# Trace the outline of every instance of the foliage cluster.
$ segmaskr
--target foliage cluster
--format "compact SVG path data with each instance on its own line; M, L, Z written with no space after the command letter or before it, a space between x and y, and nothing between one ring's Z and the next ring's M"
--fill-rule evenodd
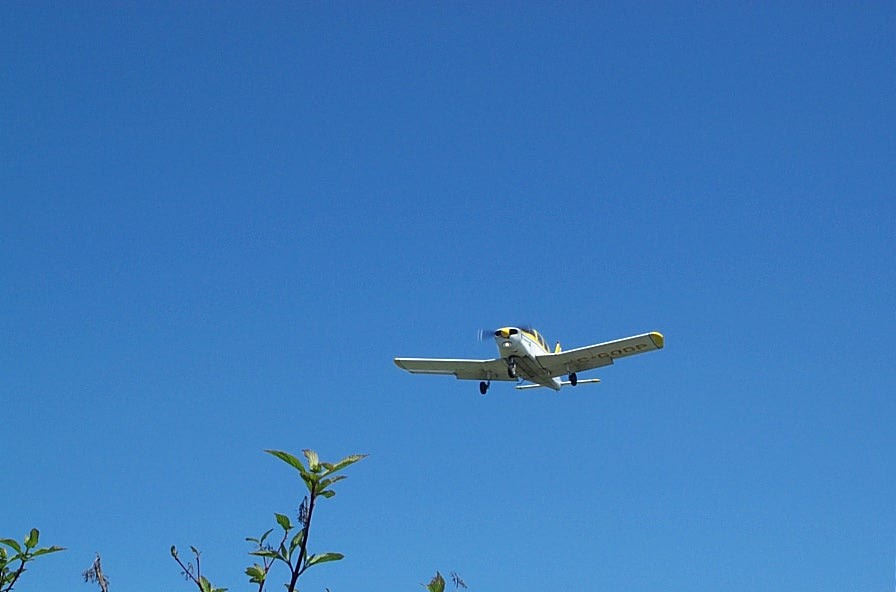
M246 538L252 545L252 564L244 570L250 584L257 587L258 592L264 592L273 568L278 565L286 576L286 592L295 592L300 577L311 567L343 559L343 554L335 552L310 553L308 549L313 516L321 500L335 496L334 484L346 478L338 472L368 456L358 454L348 456L335 463L322 462L315 451L307 449L303 451L306 463L288 452L273 450L264 451L284 462L295 470L307 489L294 519L285 514L274 513L276 527L267 530L259 536ZM0 592L10 592L31 561L40 556L63 550L57 546L38 548L39 532L33 528L22 543L12 539L0 539ZM200 552L196 547L190 546L192 557L184 564L175 545L169 551L185 578L201 592L227 592L226 588L215 587L201 571ZM99 554L91 567L83 573L84 581L97 583L103 592L107 592L109 583L102 570ZM423 587L429 592L445 592L445 578L437 571L431 581ZM455 588L466 588L466 584L453 572L451 578Z
M63 548L56 546L38 548L40 534L37 528L32 528L21 544L13 539L0 539L0 592L9 592L27 569L26 566L38 557L63 550Z
M258 537L246 538L256 547L249 553L256 559L245 571L251 584L257 585L258 592L263 592L272 567L279 563L287 569L288 581L285 585L287 592L295 592L299 577L313 566L343 559L343 554L332 552L309 554L307 546L309 539L313 516L319 500L332 498L336 493L332 486L346 477L337 473L365 457L367 455L350 455L335 463L322 462L315 451L306 448L303 453L308 466L295 456L287 452L272 450L265 450L296 470L308 491L300 505L295 526L288 515L278 513L274 514L277 527L283 532L273 539L269 538L275 529L269 529ZM171 546L171 555L181 568L185 577L197 587L200 592L225 592L227 588L216 588L200 571L200 552L194 547L190 547L196 562L184 564L179 557L176 547Z

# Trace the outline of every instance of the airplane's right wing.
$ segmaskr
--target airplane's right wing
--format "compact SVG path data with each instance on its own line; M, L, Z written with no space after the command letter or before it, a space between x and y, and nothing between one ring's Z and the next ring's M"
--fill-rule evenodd
M614 341L578 348L557 353L538 356L538 362L555 376L575 372L580 372L612 364L615 359L664 348L664 336L656 331L645 334L626 338Z
M431 359L409 358L395 358L394 362L400 368L415 374L435 374L454 375L457 379L486 381L495 380L511 381L516 380L508 376L507 364L503 359L479 360L457 359Z

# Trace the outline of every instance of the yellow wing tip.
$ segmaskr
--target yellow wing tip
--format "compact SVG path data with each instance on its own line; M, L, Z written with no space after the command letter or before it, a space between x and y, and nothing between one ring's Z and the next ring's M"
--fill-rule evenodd
M657 332L650 332L649 335L654 344L658 349L662 349L664 346L664 337L661 333Z

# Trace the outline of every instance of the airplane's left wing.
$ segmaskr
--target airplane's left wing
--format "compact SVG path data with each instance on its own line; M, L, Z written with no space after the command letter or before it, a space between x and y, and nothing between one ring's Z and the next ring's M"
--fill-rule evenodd
M538 362L554 376L583 371L612 364L615 359L664 348L664 336L657 331L609 342L588 346L553 354L538 356Z
M454 375L458 379L487 381L494 380L504 380L508 381L517 380L508 377L507 364L503 359L480 360L458 359L431 359L409 358L395 358L394 361L397 366L409 372L419 374L435 374Z

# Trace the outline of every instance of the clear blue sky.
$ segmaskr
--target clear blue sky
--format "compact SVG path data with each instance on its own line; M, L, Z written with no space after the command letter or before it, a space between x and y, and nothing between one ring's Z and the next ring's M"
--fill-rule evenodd
M3 420L0 535L20 537L33 525L67 552L39 560L18 590L78 590L80 574L100 551L114 591L187 590L167 549L197 545L213 582L245 591L246 538L273 526L273 512L293 513L302 493L290 470L261 450L315 448L327 459L369 452L319 510L312 550L344 552L346 560L310 571L304 590L414 590L437 569L458 571L473 590L892 590L896 555L896 414L893 355L896 326L896 67L894 3L627 4L385 3L88 3L5 2L0 7L0 416ZM490 357L495 349L475 340L477 328L529 322L568 348L653 330L666 334L666 349L590 373L604 382L555 393L496 384L483 399L474 383L402 373L393 356Z

